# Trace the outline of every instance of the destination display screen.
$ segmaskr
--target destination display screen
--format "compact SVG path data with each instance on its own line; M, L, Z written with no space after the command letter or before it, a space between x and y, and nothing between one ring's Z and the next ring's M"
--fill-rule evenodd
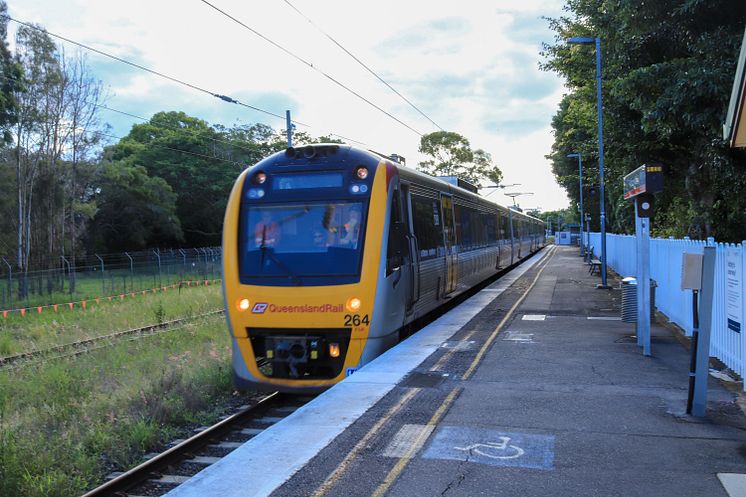
M323 173L280 174L272 176L272 188L275 190L289 190L304 189L327 188L338 188L343 186L343 174L340 172L327 172Z

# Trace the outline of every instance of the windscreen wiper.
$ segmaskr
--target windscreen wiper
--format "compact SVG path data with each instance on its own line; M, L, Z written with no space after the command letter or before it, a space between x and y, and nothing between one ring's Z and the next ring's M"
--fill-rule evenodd
M303 286L303 283L300 277L293 273L286 264L275 255L273 251L269 251L265 242L266 238L266 233L267 227L264 225L262 233L262 238L260 246L261 254L260 263L260 267L263 267L265 258L267 256L281 269L286 273L297 286Z

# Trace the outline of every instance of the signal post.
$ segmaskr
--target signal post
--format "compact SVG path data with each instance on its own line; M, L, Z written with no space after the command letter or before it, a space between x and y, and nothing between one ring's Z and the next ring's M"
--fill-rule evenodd
M654 194L663 190L663 180L662 165L658 164L642 165L624 177L624 199L635 199L636 247L637 311L636 332L638 346L643 347L644 356L651 356L650 303L650 219L654 210Z

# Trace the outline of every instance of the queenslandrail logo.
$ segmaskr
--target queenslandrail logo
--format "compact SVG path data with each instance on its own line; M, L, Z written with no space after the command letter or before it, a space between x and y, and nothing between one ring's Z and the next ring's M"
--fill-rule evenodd
M301 305L278 305L266 303L256 303L251 313L262 314L268 311L271 313L330 313L335 312L339 313L344 312L344 308L343 304L339 304L335 305L331 304L313 305L309 305L305 304Z

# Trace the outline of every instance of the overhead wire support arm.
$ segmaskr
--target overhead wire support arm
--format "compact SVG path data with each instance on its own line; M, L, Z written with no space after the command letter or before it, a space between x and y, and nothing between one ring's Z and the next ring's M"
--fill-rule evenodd
M353 95L413 132L419 136L423 134L368 99L325 72L319 69L312 63L302 58L291 51L246 24L242 21L232 15L206 0L200 0L205 4L242 27L285 53L315 71Z

